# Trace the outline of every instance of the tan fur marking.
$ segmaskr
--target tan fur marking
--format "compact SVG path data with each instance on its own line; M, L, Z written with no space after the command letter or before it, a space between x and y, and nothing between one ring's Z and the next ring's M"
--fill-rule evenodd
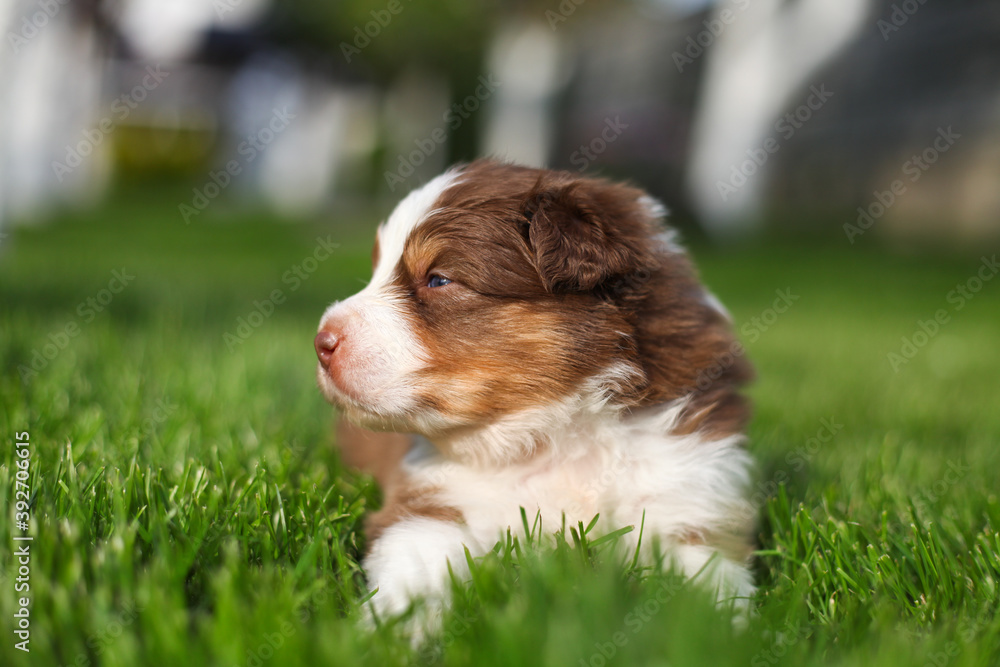
M724 530L706 531L692 528L678 539L681 544L696 546L708 546L720 552L721 555L735 562L744 562L753 555L754 547L752 539L747 535Z
M380 246L379 241L378 234L376 234L372 249L371 258L373 272L377 265L380 257Z
M401 463L412 443L412 437L404 434L384 432L375 432L356 425L345 419L340 418L337 425L337 444L342 460L347 466L359 469L373 476L378 484L387 492L401 480Z
M486 424L500 416L572 395L584 380L619 362L637 364L645 375L623 388L615 399L620 406L642 408L685 398L690 400L676 433L698 432L717 437L743 432L750 409L737 390L753 376L750 366L741 356L731 354L735 340L729 323L705 301L703 289L688 258L660 245L658 221L651 220L638 189L568 173L531 169L484 160L465 167L455 185L443 192L433 207L434 213L410 235L397 269L397 288L412 295L416 306L408 315L432 362L417 384L422 404L469 426ZM426 288L427 275L437 273L455 282L442 288Z
M365 522L366 534L369 546L375 542L387 528L407 518L420 517L455 523L464 523L464 517L458 509L441 504L434 497L438 489L425 487L421 488L412 487L404 481L386 494L386 500L383 508L368 517Z

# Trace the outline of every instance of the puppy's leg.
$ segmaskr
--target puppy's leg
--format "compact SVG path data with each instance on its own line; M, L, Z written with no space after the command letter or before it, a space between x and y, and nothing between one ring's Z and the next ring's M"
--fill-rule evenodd
M420 516L409 516L384 529L373 544L363 564L368 576L370 590L376 590L371 602L374 612L381 618L397 615L406 610L412 600L422 599L427 603L423 610L422 625L436 625L449 589L449 567L460 578L468 577L468 569L465 553L467 544L476 554L477 549L459 523Z
M753 551L752 543L743 530L679 530L675 527L658 531L654 522L647 516L643 531L649 540L644 537L641 549L637 544L639 531L633 531L625 536L626 553L632 556L639 547L642 562L655 563L653 543L658 539L668 563L672 563L687 579L691 579L697 586L713 594L719 606L731 606L740 616L751 610L751 599L756 590L749 565Z
M382 488L385 500L383 508L367 517L365 523L368 551L363 563L370 589L376 591L366 615L373 611L381 617L393 616L405 611L413 599L426 598L429 604L424 608L424 621L433 624L448 589L448 566L460 577L468 573L464 550L466 544L473 546L464 529L464 518L459 510L443 505L435 499L436 489L416 486L408 478L403 467L403 460L413 444L413 436L401 434L373 432L341 419L338 425L337 439L343 461L372 475Z
M743 615L749 611L751 598L756 590L751 572L746 564L733 561L716 549L706 545L692 544L681 544L676 546L669 552L687 577L693 577L696 583L713 592L719 605L731 605L733 609Z

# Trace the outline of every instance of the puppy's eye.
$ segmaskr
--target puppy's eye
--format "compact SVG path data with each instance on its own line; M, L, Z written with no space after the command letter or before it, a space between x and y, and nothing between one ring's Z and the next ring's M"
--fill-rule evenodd
M432 288L440 287L451 283L451 280L442 276L435 274L429 276L427 284L427 287Z

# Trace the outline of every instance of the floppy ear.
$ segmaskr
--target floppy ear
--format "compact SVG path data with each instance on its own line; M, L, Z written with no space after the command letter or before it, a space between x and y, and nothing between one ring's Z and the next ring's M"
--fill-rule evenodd
M535 256L536 266L546 289L551 292L592 291L614 278L634 273L652 265L648 244L650 228L637 203L640 192L627 187L607 184L597 181L578 181L553 187L536 186L525 200L522 211L529 222L527 237Z

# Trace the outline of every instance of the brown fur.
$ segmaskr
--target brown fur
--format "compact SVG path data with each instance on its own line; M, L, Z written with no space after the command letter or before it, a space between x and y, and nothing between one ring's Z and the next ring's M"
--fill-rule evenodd
M342 461L349 467L357 468L371 475L386 493L401 482L401 463L411 444L412 437L408 435L388 432L374 432L356 425L345 419L339 419L337 429L337 444Z
M479 428L507 414L572 395L582 383L617 361L630 363L643 371L616 391L615 402L632 411L684 398L689 399L676 433L701 432L712 438L743 432L750 411L738 389L753 376L725 318L706 303L704 291L688 258L663 246L659 224L641 202L642 192L631 187L567 173L533 169L481 160L465 167L455 184L434 203L432 215L411 234L395 272L394 289L412 305L403 310L432 361L417 382L423 407L448 415L458 430ZM435 489L411 487L398 469L409 437L372 433L355 427L344 436L344 460L372 472L387 491L385 508L368 519L369 544L401 517L421 516L462 523L461 512L434 501ZM747 546L745 536L691 532L691 544L708 544L741 559ZM436 274L452 280L451 284L429 289L427 279ZM376 240L371 258L377 263L380 251Z
M434 496L438 489L431 488L418 488L403 483L386 492L385 502L382 509L366 518L365 526L368 545L373 544L387 528L408 517L423 517L447 522L464 523L464 518L461 512L455 508L446 506L435 500Z
M736 531L719 531L708 532L698 529L691 529L686 533L679 538L679 543L695 546L708 546L718 551L725 557L735 562L744 562L751 557L755 548L753 539L750 535Z
M380 255L380 247L377 235L373 244L371 255L371 261L373 267L377 265Z
M753 376L726 318L711 306L690 260L660 239L662 229L636 188L570 173L527 168L485 160L467 165L431 207L430 216L412 231L393 273L391 288L428 361L425 369L407 379L418 393L418 411L447 416L448 432L425 433L447 458L452 437L486 426L505 416L576 395L584 383L611 366L635 368L637 372L614 388L612 403L627 413L679 400L686 400L675 434L703 433L709 440L744 432L750 408L738 391ZM465 523L462 512L439 501L440 488L415 486L400 468L411 437L392 433L375 433L342 422L339 440L345 462L373 474L385 492L385 506L366 520L368 544L374 544L390 526L413 516L453 523ZM749 557L752 543L745 527L735 520L731 526L694 527L672 538L684 544L710 546L737 563ZM433 288L427 283L435 274L453 281ZM378 239L372 249L373 266L380 260ZM538 452L545 443L521 452L524 458ZM327 369L336 382L337 367Z
M382 489L385 499L382 509L366 517L365 525L369 548L387 528L404 518L418 516L444 521L463 522L463 517L458 510L444 505L434 500L435 489L414 487L408 482L401 468L402 460L412 444L412 436L402 434L371 431L355 425L344 419L340 419L337 430L337 443L343 463L372 475Z
M434 388L423 396L424 405L457 417L472 428L518 410L572 394L582 381L616 361L632 361L644 370L645 380L620 391L619 402L637 409L689 396L679 433L698 431L715 436L742 432L748 417L747 403L736 391L753 375L745 359L728 354L735 342L728 322L705 302L704 292L687 257L660 248L658 225L639 201L643 193L628 186L557 172L483 161L466 166L458 180L434 205L435 213L410 236L396 273L396 288L413 300L412 323L434 362L420 385ZM432 273L455 281L441 289L425 287Z

